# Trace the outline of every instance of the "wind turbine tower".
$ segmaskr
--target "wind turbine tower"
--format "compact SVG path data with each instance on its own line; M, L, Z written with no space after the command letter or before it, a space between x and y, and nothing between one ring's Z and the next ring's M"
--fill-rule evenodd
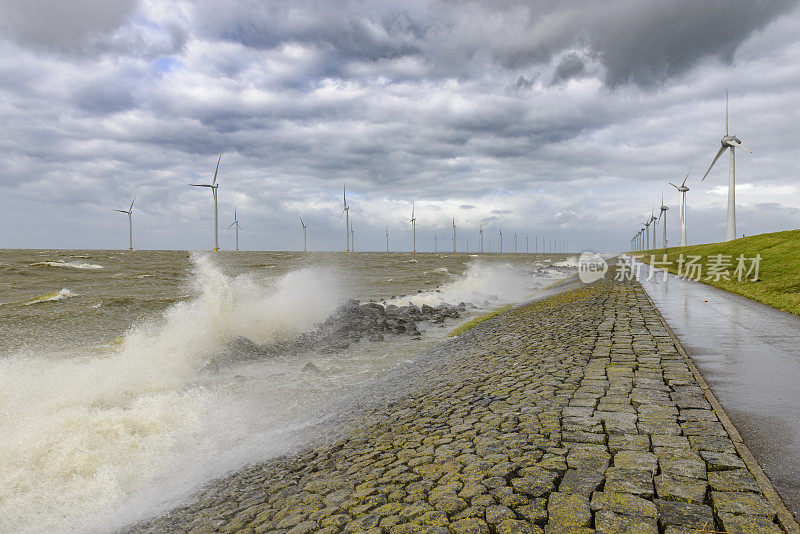
M501 228L499 231L499 241L500 239L499 248L499 253L502 254L503 252L503 236Z
M515 227L514 238L514 252L516 255L517 251L517 232Z
M453 215L452 225L453 231L453 253L456 253L456 226L454 218L454 213Z
M218 192L219 184L216 183L217 179L218 171L221 159L221 155L220 154L213 179L212 184L190 184L190 186L203 187L207 187L211 189L214 201L214 250L215 252L219 250L218 237Z
M124 210L114 209L114 211L124 213L128 215L129 223L129 251L133 251L132 242L132 208L134 204L136 196L134 197L128 211Z
M351 230L349 218L349 207L347 203L346 196L346 183L343 187L343 210L340 215L339 220L341 221L343 215L345 216L345 220L346 246L345 252L348 253L350 252L350 238Z
M302 228L304 243L304 252L307 252L307 231L308 225L306 225L303 221L301 217L300 220Z
M728 126L728 93L726 89L725 128L724 135L721 140L721 146L715 157L701 181L705 180L716 162L727 149L730 149L729 179L728 190L727 221L726 236L726 240L732 240L736 238L735 201L735 149L741 149L751 153L753 152L741 145L741 140L735 136L729 135Z
M229 225L228 229L235 226L235 251L239 251L238 237L239 229L239 225L237 212L236 205L235 208L235 215L233 223Z
M410 221L412 225L412 253L416 253L415 244L415 227L416 221L415 214L414 203L412 200L412 216L410 220Z
M386 246L386 251L388 254L389 250L389 237L388 228L387 226L385 230Z
M482 225L483 221L481 218L480 225L479 235L480 239L480 253L482 254L484 253L483 242L483 236L484 230Z
M680 192L680 208L681 230L681 246L683 247L687 245L686 232L686 193L691 189L685 186L685 184L692 169L692 165L690 168L680 187L672 183L669 183Z

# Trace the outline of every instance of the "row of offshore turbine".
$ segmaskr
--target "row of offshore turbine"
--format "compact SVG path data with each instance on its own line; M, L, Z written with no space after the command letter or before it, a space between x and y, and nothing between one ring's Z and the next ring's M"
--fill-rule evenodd
M728 93L726 89L724 134L721 140L721 146L703 177L701 183L708 176L715 164L726 150L730 150L726 236L726 242L736 238L735 196L735 149L741 149L752 154L752 151L743 146L740 139L734 135L729 135L728 112ZM649 250L657 248L656 230L663 216L662 231L663 229L662 244L665 250L668 246L668 240L666 222L666 213L669 208L664 204L662 191L660 211L659 216L655 218L654 209L631 239L631 250ZM690 167L689 171L680 186L670 183L680 194L681 247L685 247L687 243L686 230L686 194L690 189L685 185L692 167ZM652 243L650 229L652 225Z
M205 187L211 189L214 202L214 251L219 251L218 212L218 194L219 184L217 180L222 155L219 155L212 182L208 184L188 184L193 187ZM354 252L355 229L350 218L350 206L347 201L346 186L343 186L343 209L339 217L339 222L344 216L346 237L345 246L346 253ZM542 252L567 252L567 246L566 242L555 240L547 240L541 239ZM128 215L129 225L129 250L133 251L132 224L133 206L137 197L133 198L128 210L113 210ZM414 203L412 201L411 226L411 252L416 254L416 220ZM227 229L235 228L235 250L239 251L239 224L237 210L234 206L234 219ZM308 225L300 218L301 229L303 237L303 251L307 252L307 235ZM480 222L478 253L484 253L484 235L483 220ZM452 227L452 252L456 253L457 248L456 237L457 239L455 216L453 216ZM496 252L503 253L503 231L499 228L499 246ZM518 233L514 230L513 252L518 254ZM535 235L534 252L538 254L540 239ZM389 233L387 227L385 231L386 245L386 252L389 252ZM525 234L525 252L529 253L529 238ZM438 252L438 236L434 233L435 252ZM466 235L466 251L469 252L469 236ZM490 240L486 252L492 246Z

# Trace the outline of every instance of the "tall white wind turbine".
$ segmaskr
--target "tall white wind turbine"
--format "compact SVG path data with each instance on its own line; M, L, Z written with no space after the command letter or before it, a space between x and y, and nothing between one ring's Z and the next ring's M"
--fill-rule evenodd
M659 220L663 217L662 229L663 233L662 241L663 247L666 251L668 242L667 241L667 210L670 208L664 204L663 195L663 189L662 191L661 202Z
M345 228L346 238L346 247L345 252L348 253L350 252L350 237L351 231L349 217L349 207L346 200L346 183L343 187L343 205L344 205L342 213L340 214L339 221L341 221L343 215L345 216L345 220L346 224Z
M729 135L728 126L728 93L726 89L725 129L724 134L721 140L721 146L715 157L701 181L707 177L716 162L725 151L730 148L729 180L728 189L727 222L726 235L726 240L732 240L736 238L735 201L735 149L741 149L751 153L753 152L741 145L741 140L735 136Z
M217 179L218 171L221 159L221 155L220 154L215 171L212 184L190 184L190 186L201 187L207 187L211 189L214 200L214 250L215 252L219 250L218 237L218 192L219 184L216 183Z
M500 239L499 248L499 253L502 254L503 252L503 236L502 231L503 230L499 229L499 241Z
M238 237L239 229L239 225L237 211L235 205L235 215L233 223L229 225L228 229L235 226L235 251L239 251Z
M480 239L480 252L482 255L484 251L483 246L483 236L484 230L482 224L483 224L483 220L481 218L480 225L479 235Z
M654 207L651 208L651 212L650 223L651 221L653 227L652 232L652 241L653 249L657 248L656 239L656 233L657 223L658 219L654 216Z
M350 242L351 252L355 252L354 239L354 226L351 221L350 226Z
M691 189L685 186L685 184L692 169L692 165L689 170L681 185L678 186L670 182L670 184L680 192L680 208L681 230L681 247L685 247L687 245L686 232L686 193Z
M412 216L410 220L410 221L412 225L412 253L416 253L415 244L415 226L416 222L415 213L414 203L412 200Z
M388 254L389 250L389 237L388 228L387 226L385 230L386 246L386 251Z
M132 242L132 208L134 204L136 197L134 197L128 211L124 210L114 209L114 211L124 213L128 215L129 223L129 251L133 251Z
M649 250L650 248L650 233L649 228L650 230L651 219L647 218L645 222L641 223L645 226L645 242L646 246L645 250Z
M304 243L304 252L307 252L307 231L308 225L306 225L303 221L301 217L300 220L302 228Z
M514 252L516 255L517 251L517 232L515 227L514 236Z

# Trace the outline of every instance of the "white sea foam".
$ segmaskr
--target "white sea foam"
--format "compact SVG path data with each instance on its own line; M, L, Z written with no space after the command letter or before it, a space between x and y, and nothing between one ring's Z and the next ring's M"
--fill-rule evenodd
M23 302L24 305L31 305L46 302L55 302L78 296L79 295L66 288L64 288L58 291L39 296Z
M253 363L233 369L209 370L207 363L233 339L242 336L259 343L296 335L329 316L341 300L335 279L329 271L315 269L296 270L265 286L250 276L227 277L205 257L197 257L192 280L194 297L170 307L161 318L133 326L119 345L99 351L87 348L65 353L21 354L0 360L0 494L0 532L110 530L168 505L179 493L193 490L209 478L286 447L292 430L310 423L310 417L297 417L297 410L315 400L308 383L297 384L294 361Z
M435 307L443 303L456 304L461 302L470 303L480 307L517 302L523 299L541 286L541 281L549 279L548 275L542 276L536 271L509 264L495 264L478 260L471 263L463 274L452 281L444 284L435 291L427 291L406 296L397 297L386 301L386 303L401 306L411 303L417 306L427 305Z
M85 270L95 270L102 269L105 267L97 264L85 263L74 262L56 261L44 261L42 262L37 262L32 264L32 266L41 265L53 267L67 268Z

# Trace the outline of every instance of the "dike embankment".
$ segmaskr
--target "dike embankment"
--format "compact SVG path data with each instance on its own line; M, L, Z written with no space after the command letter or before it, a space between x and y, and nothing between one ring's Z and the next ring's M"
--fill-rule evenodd
M313 444L301 453L250 467L210 487L191 504L133 528L131 532L281 532L300 534L312 532L431 533L607 533L674 534L719 532L780 533L779 508L764 477L753 477L740 441L731 440L729 421L710 404L713 399L640 285L635 282L619 282L608 279L517 308L483 322L447 344L447 349L406 378L406 389L364 409L335 438Z

